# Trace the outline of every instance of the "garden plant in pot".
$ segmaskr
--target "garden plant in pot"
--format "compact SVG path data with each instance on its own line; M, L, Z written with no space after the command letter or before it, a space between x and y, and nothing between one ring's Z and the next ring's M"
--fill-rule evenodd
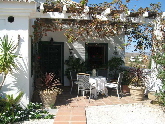
M145 83L144 81L145 77L143 73L143 69L139 67L131 67L129 70L130 74L132 78L131 77L131 81L129 85L130 91L130 93L133 99L137 101L142 101L144 99Z
M66 75L68 79L71 79L70 74L71 71L74 71L78 73L79 72L86 72L86 69L85 62L80 59L81 58L76 58L72 55L70 55L66 61L65 59L65 64L67 67L65 71L65 75Z
M128 70L124 70L123 72L123 76L121 84L122 92L123 93L130 93L130 90L129 85L131 81L131 77L129 71Z
M37 88L38 88L41 100L45 108L51 108L51 106L55 104L57 95L62 93L62 89L61 89L57 86L61 84L59 83L58 79L55 78L55 74L53 73L47 73L45 74L40 78L37 79L36 84Z

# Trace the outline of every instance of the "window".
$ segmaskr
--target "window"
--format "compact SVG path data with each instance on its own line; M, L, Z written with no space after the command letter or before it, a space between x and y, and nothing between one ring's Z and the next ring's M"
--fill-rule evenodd
M105 67L106 63L107 65L108 57L108 43L89 43L85 45L86 49L86 60L87 68L88 70L92 70L94 68L101 68Z

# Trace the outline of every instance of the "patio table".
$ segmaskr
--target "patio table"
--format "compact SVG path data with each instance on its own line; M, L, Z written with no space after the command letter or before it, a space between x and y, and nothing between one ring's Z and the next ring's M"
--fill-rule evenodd
M97 98L99 94L99 93L104 94L107 96L108 96L108 91L106 87L105 86L106 82L107 83L106 77L98 76L94 77L90 77L89 82L89 83L93 84L91 85L95 87L96 88L92 90L92 94L94 95L94 98Z

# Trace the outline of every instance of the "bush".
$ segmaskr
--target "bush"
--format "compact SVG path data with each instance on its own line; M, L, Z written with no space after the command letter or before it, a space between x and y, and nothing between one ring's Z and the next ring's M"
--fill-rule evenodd
M5 98L0 97L0 122L2 122L4 124L12 123L17 122L23 121L31 119L53 119L54 117L54 115L49 114L48 111L42 109L42 104L40 103L34 103L30 102L27 106L26 108L20 107L22 106L15 101L19 101L18 98L19 96L19 100L20 99L22 95L21 96L22 92L21 92L14 100L13 95L7 95L7 97Z

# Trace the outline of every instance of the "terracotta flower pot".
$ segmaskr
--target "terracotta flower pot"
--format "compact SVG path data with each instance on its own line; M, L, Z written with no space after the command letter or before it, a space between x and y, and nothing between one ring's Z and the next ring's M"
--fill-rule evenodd
M145 87L130 87L130 93L132 98L137 101L142 101L144 99L144 95Z
M123 93L130 93L130 87L129 89L128 85L123 85L121 86L122 92Z
M45 91L40 91L40 94L41 100L45 108L50 108L52 104L53 105L54 105L56 101L57 93L58 92L47 90L43 90Z

